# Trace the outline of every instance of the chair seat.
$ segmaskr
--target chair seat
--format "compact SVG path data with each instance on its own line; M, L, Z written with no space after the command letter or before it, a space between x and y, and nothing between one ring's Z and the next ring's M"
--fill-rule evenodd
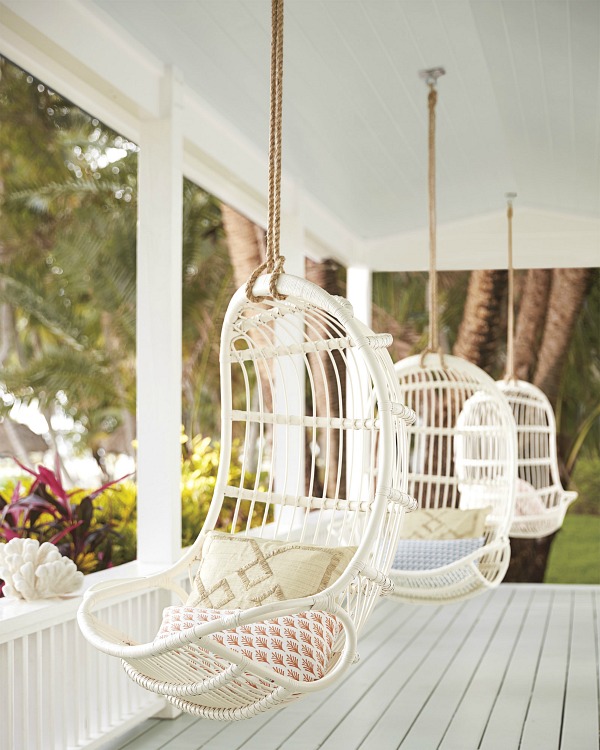
M241 626L213 634L210 638L232 650L273 669L277 673L300 682L309 682L319 679L326 673L335 642L342 629L340 621L329 613L311 610L301 613ZM156 639L164 638L178 631L218 619L228 614L234 614L241 610L225 610L180 606L170 606L164 610L162 623ZM183 647L192 667L198 658L197 648L192 649Z
M466 557L484 545L485 536L461 539L436 540L406 539L400 540L397 549L392 568L396 570L430 570L443 567L456 562Z

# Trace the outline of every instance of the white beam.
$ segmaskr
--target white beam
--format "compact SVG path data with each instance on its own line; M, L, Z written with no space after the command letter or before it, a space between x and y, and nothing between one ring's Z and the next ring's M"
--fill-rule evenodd
M161 117L142 122L140 135L138 206L137 287L137 350L138 492L138 559L143 562L171 562L179 556L181 549L181 496L180 491L181 457L180 433L181 429L182 305L182 172L183 138L182 81L176 71L170 71L163 80Z
M363 430L349 430L347 434L346 462L347 468L346 486L349 499L358 500L368 495L369 489L365 484L369 477L368 464L370 453L365 434ZM349 357L346 374L346 416L351 419L366 419L365 405L369 400L370 377L364 362L357 357ZM355 317L370 328L372 319L372 271L364 266L352 266L347 269L346 297L352 305Z
M514 259L516 268L544 268L595 267L600 265L600 219L559 213L523 206L516 206L514 221ZM505 211L495 213L438 226L437 259L438 270L503 269L507 264L507 228ZM366 242L366 254L374 271L423 271L428 269L428 229L413 231Z
M372 321L372 273L371 269L363 266L351 266L347 268L347 284L346 297L351 303L353 307L355 317L362 321L366 326L371 327Z

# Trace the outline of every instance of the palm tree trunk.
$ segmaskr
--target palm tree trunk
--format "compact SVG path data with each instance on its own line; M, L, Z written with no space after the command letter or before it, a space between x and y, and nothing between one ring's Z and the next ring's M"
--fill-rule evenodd
M498 270L479 270L471 272L463 316L454 347L453 353L470 361L487 371L493 364L498 344L500 321L504 319L504 302L507 283L507 272Z
M381 307L373 303L372 308L372 319L373 323L372 327L375 332L381 332L390 333L394 339L389 349L390 356L394 362L398 361L409 356L414 350L420 338L419 334L416 332L410 323L402 325L394 317Z
M243 286L255 269L263 262L265 255L265 238L264 231L244 216L222 202L221 207L222 219L230 258L233 271L233 277L236 288ZM259 425L251 422L246 441L248 453L248 471L256 472L260 469L257 465L258 455L257 444ZM271 379L267 370L268 365L261 359L257 364L259 370L260 378L263 383L269 383ZM272 394L270 388L264 387L263 392L263 406L266 411L270 411L272 407ZM257 402L257 393L253 392L252 401ZM265 342L261 340L257 345L264 346ZM267 433L266 440L271 439ZM250 336L254 335L251 330Z
M543 336L539 351L534 379L534 384L544 391L553 406L556 404L561 377L572 334L588 290L592 276L592 269L585 268L581 269L554 269L552 273L552 281Z
M248 279L253 271L263 262L265 254L264 239L264 233L262 229L230 207L225 204L221 204L221 213L234 275L236 288L244 284Z
M514 365L515 373L518 378L526 381L530 379L534 370L540 338L540 333L543 329L546 317L549 294L551 285L552 271L548 269L528 269L521 295L515 332L514 351Z

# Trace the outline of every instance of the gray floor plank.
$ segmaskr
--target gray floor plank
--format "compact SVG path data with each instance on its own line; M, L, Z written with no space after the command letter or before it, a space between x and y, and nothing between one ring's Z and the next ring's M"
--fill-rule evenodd
M559 746L565 695L565 683L567 671L571 632L572 604L570 593L566 596L557 593L553 599L547 630L542 648L530 705L525 721L520 750L558 750Z
M493 596L462 644L456 651L446 670L433 690L429 699L424 702L419 714L400 745L405 750L422 750L426 747L438 748L454 715L460 706L462 698L498 630L504 627L504 619L514 597L514 592L502 589L497 595ZM464 743L458 746L460 750L471 745ZM477 698L481 711L483 707Z
M102 747L102 750L120 750L127 747L129 743L145 734L155 727L159 723L159 719L148 719L135 727L120 735L117 739L106 742Z
M507 673L517 642L522 631L533 595L533 591L527 596L518 596L516 591L514 597L476 669L468 686L461 697L456 711L439 746L439 750L461 750L479 747L489 718Z
M518 750L523 726L529 705L539 659L540 646L546 629L554 593L549 590L545 591L541 588L535 591L528 610L503 682L492 710L481 744L481 750Z
M123 750L159 750L176 735L183 731L186 727L196 723L197 719L189 715L185 714L175 720L158 720L154 727L140 736L124 745L121 746Z
M396 750L418 717L424 704L430 697L436 686L455 656L457 651L468 638L468 634L488 607L494 602L491 596L487 595L465 602L456 612L455 617L425 652L425 657L419 662L406 681L394 691L392 685L390 692L393 698L371 728L363 743L358 746L363 750ZM453 609L455 605L447 605L446 609Z
M594 627L594 604L591 594L582 592L574 592L574 599L572 635L571 641L561 742L560 746L562 750L570 750L574 748L594 748L599 736L598 713L599 697L596 664L590 652L590 644L594 643L595 636Z
M403 644L397 656L384 654L384 659L380 670L375 670L374 675L381 674L355 705L353 709L329 736L323 746L329 749L344 747L354 748L359 747L372 728L373 724L381 719L382 715L387 718L386 711L395 698L415 677L422 669L430 654L452 629L466 611L466 605L460 604L440 607L436 613L430 606L418 607L425 616L432 610L432 615L407 643ZM399 735L394 725L397 719L405 720L410 712L402 705L399 710L394 706L395 716L391 719L392 727L385 733L388 738Z

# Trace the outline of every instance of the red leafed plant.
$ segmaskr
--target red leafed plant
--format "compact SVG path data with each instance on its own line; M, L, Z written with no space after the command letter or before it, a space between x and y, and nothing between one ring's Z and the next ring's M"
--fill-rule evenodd
M126 477L106 483L93 491L77 489L67 491L62 484L58 462L54 471L44 466L38 466L36 470L28 468L15 459L16 463L34 479L30 486L18 482L12 491L7 493L0 492L0 542L7 542L15 538L33 538L41 542L51 542L57 546L62 555L72 559L81 571L87 573L111 566L113 545L118 536L111 522L100 523L95 518L95 511L100 509L94 502L105 490L121 481Z

